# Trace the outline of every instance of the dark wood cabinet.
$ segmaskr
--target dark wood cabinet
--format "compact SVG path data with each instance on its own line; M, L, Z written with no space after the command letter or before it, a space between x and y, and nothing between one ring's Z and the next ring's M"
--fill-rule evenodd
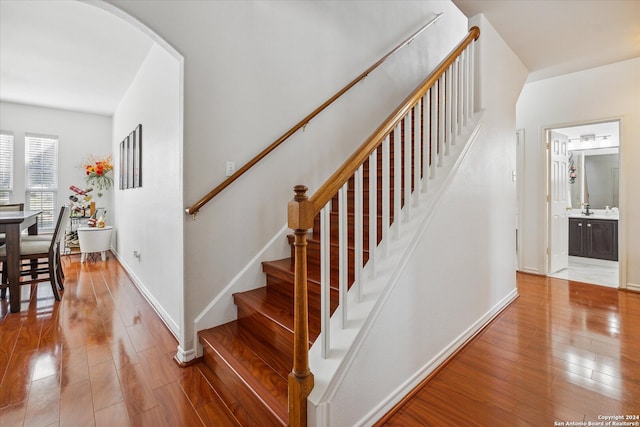
M582 220L581 218L569 218L569 247L568 252L569 256L584 256L584 235L583 230L585 227L586 220Z
M618 261L618 251L617 220L577 218L569 218L569 256L576 256Z

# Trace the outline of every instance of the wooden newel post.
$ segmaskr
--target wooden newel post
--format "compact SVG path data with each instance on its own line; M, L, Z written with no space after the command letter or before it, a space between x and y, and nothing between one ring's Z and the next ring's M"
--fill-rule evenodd
M302 185L294 186L295 197L288 205L288 226L294 231L295 237L294 247L295 251L294 317L294 346L293 369L289 375L288 382L289 425L293 427L307 426L307 398L314 385L314 378L309 368L308 349L309 341L308 318L307 279L307 233L313 226L313 206L306 195L307 187Z

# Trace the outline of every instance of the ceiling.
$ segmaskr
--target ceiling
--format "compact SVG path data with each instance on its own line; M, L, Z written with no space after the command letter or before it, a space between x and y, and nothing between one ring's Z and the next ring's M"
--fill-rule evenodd
M618 62L640 56L640 0L467 0L453 0L454 4L468 17L482 13L529 70L528 82L539 80ZM619 143L619 123L615 122L597 123L555 129L572 140L584 135L610 135L610 142Z
M112 115L153 44L147 36L112 14L82 1L68 0L0 0L0 100L56 108ZM528 69L530 81L573 72L640 56L640 0L510 0L452 0L469 17L483 13Z
M153 44L151 39L120 18L99 8L80 1L66 0L61 1L37 0L0 0L0 100L47 107L109 115L113 114Z
M482 0L454 0L452 1L468 18L482 12L487 19L520 59L529 71L529 82L609 64L640 56L640 0Z
M616 120L610 122L592 123L584 125L573 126L553 129L553 130L566 136L569 140L571 150L580 149L586 147L591 148L614 147L618 147L620 143L620 133L619 122ZM580 140L585 137L587 138L586 143ZM588 138L591 134L592 138Z

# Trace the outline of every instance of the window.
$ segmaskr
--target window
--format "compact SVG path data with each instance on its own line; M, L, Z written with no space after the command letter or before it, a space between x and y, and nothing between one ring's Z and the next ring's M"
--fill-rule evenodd
M13 181L14 146L14 138L13 133L10 132L0 131L0 204L7 204L12 201Z
M54 136L46 136L26 133L25 138L25 148L26 176L25 185L26 189L25 210L42 210L40 229L54 229L54 224L56 207L58 172L57 168L58 138Z

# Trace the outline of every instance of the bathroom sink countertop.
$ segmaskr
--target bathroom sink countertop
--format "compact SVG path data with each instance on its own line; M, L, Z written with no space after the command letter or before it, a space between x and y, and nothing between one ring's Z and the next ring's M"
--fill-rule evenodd
M619 214L612 212L608 214L601 212L595 212L588 216L585 215L580 212L573 212L569 213L569 217L572 218L596 219L619 220Z

